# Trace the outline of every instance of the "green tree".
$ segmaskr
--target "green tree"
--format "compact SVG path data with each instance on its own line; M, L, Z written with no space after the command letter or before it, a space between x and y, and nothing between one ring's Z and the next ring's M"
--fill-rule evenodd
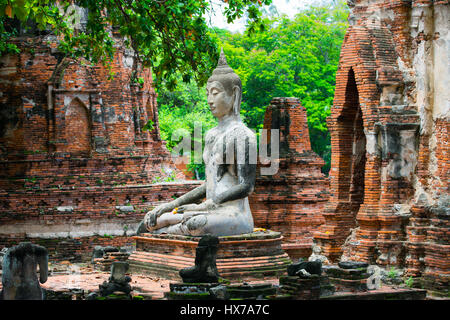
M126 43L134 50L135 56L145 67L152 67L159 80L165 79L168 86L174 88L176 84L176 72L181 73L183 80L187 82L193 77L200 83L204 83L211 69L217 60L218 53L216 44L209 35L206 20L211 9L209 0L77 0L76 5L87 10L87 21L85 30L74 30L75 14L71 6L73 1L67 0L0 0L0 53L17 51L17 47L8 41L15 34L8 28L13 18L24 26L33 22L41 30L47 30L59 36L59 48L66 56L77 58L82 56L95 63L101 61L106 65L112 60L115 49L110 32L112 28L126 39ZM261 24L261 16L260 7L264 4L270 4L272 0L223 0L225 7L224 13L229 23L245 14L248 18L249 30L256 30Z
M299 97L307 112L312 149L326 160L326 164L323 169L325 173L329 172L331 155L330 138L326 123L326 118L330 113L334 95L335 78L339 60L340 50L347 26L348 9L343 1L335 1L328 6L322 6L312 7L297 14L292 20L285 16L262 19L265 26L264 31L251 34L230 33L223 30L215 30L217 38L227 56L229 64L241 78L243 85L243 96L242 113L244 120L250 128L262 129L265 110L271 99L278 96L292 97Z
M167 142L166 146L170 152L182 139L175 140L173 134L176 132L189 135L191 138L191 149L190 162L186 168L191 171L200 179L205 179L205 167L203 163L196 163L195 157L202 158L202 153L195 154L195 144L200 144L203 151L205 143L204 138L207 131L217 125L217 121L211 113L208 106L204 87L199 88L197 84L192 81L188 83L178 81L176 88L172 90L167 90L163 85L158 91L158 107L159 125L161 134L161 138ZM196 139L194 135L194 126L201 127L201 135Z

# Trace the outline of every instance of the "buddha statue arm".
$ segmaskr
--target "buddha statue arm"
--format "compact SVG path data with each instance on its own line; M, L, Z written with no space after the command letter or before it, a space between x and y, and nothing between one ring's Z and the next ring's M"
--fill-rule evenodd
M256 151L256 137L252 134L248 134L239 130L234 132L233 131L234 141L232 147L236 156L233 168L238 178L238 184L221 193L215 195L213 199L216 204L220 204L226 202L246 198L253 190L255 185L256 175L256 159L252 159L251 150ZM221 180L223 174L219 176ZM243 138L244 134L247 137ZM230 169L229 165L226 166ZM242 154L244 158L241 158Z
M255 173L254 175L255 168L251 169L250 165L238 165L238 172L240 172L239 179L239 184L230 188L216 196L214 195L212 199L208 199L200 204L189 204L183 205L178 208L178 213L184 213L184 221L194 215L200 214L204 214L210 210L214 210L219 204L234 200L241 199L246 197L253 191L255 179ZM255 167L257 165L252 165Z
M213 197L214 204L219 204L230 201L244 198L248 196L252 192L254 188L256 175L256 164L238 164L236 165L239 184L230 188L227 190Z
M206 185L205 183L200 186L194 189L180 197L169 203L172 204L173 208L169 209L171 210L182 205L194 203L199 201L206 197Z
M252 165L252 160L250 154L250 150L252 149L256 150L256 140L254 136L249 135L245 138L241 138L246 132L238 131L233 132L234 138L234 143L231 144L235 155L237 155L233 166L225 165L225 169L224 172L219 172L219 181L229 169L235 170L235 173L238 178L238 184L229 188L225 191L214 195L212 200L216 204L220 204L226 202L245 198L253 191L256 177L256 163ZM243 152L244 158L240 158L240 152Z

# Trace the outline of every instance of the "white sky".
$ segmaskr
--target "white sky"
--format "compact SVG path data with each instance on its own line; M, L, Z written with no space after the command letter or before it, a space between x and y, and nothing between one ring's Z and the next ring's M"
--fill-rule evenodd
M211 15L210 20L210 24L213 26L229 30L233 32L237 31L242 32L245 30L245 19L243 18L237 20L232 24L227 24L226 19L222 14L223 10L220 6L224 3L219 0L214 0L210 2L212 2L215 13L215 15ZM285 14L292 18L299 10L304 9L309 5L316 3L319 4L325 0L272 0L272 4L275 5L279 14Z

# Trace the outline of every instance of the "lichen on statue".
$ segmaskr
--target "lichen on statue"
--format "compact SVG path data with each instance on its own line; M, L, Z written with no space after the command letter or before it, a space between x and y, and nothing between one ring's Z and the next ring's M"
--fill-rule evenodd
M253 190L255 182L256 168L256 136L242 121L240 117L240 109L242 90L241 80L228 65L222 50L218 64L212 75L208 80L206 89L208 102L211 112L218 120L218 125L207 132L205 139L205 148L203 154L206 177L205 183L175 200L159 206L148 212L138 228L138 233L144 232L199 236L210 234L216 236L222 236L235 235L253 232L254 224L247 197Z

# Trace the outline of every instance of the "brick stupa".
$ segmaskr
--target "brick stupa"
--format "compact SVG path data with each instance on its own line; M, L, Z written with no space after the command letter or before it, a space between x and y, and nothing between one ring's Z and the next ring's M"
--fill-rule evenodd
M297 98L273 98L266 110L264 127L267 131L268 143L270 143L271 129L278 129L280 138L279 159L279 168L277 173L273 175L261 175L261 163L257 170L257 178L254 192L249 198L255 226L281 232L283 236L283 248L292 258L307 257L311 254L312 241L313 237L312 232L324 223L322 211L329 196L328 191L329 181L321 171L324 162L311 148L306 111Z

